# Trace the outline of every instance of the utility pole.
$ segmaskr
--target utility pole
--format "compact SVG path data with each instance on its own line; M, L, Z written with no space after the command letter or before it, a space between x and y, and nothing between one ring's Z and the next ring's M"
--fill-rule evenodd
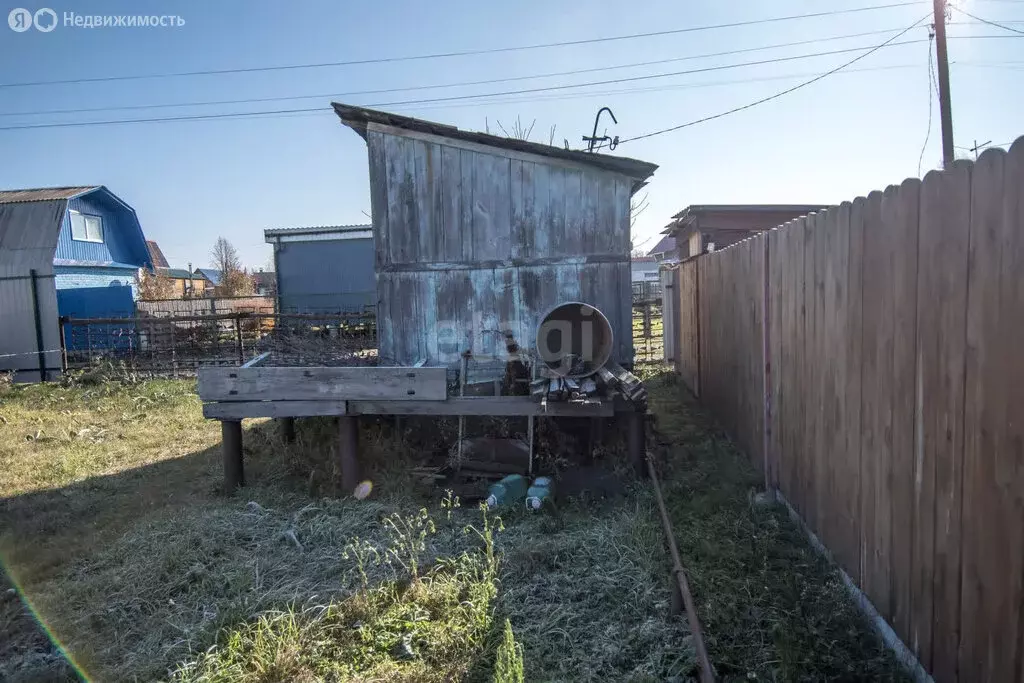
M945 18L946 0L933 0L939 92L941 126L944 168L948 168L954 163L954 150L951 105Z

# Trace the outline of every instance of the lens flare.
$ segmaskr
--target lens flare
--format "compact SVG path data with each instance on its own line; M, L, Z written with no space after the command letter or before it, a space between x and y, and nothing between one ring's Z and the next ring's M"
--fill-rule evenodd
M353 496L358 500L362 500L368 497L372 491L373 486L372 482L368 480L365 480L357 485L353 492Z
M41 614L32 602L22 587L9 563L5 562L4 558L0 557L0 571L4 572L21 603L32 617L39 628L43 632L65 660L78 675L82 681L88 682L92 680L85 671L74 659L69 651L65 648L56 635L45 622Z

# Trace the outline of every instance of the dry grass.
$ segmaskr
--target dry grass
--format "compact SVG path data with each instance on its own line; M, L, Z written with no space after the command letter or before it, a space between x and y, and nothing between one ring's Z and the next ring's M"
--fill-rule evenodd
M752 503L753 494L763 486L759 472L693 400L675 375L662 374L647 381L660 433L666 440L665 494L679 544L686 563L712 662L723 680L818 681L903 681L909 679L847 594L837 571L813 551L781 506L764 507Z
M284 445L271 421L246 423L246 468L251 485L232 498L220 495L219 428L202 418L191 382L155 381L146 383L0 388L0 550L9 570L81 666L98 680L257 681L377 680L686 681L697 674L684 617L669 615L668 565L662 534L647 486L637 482L621 498L574 502L538 516L516 508L486 522L479 511L445 504L439 491L418 489L406 471L423 452L397 441L387 421L365 423L361 438L375 493L365 502L342 497L333 489L332 425L328 420L302 420L296 445ZM670 378L658 377L649 386L665 444L665 489L713 659L722 680L902 680L902 674L842 590L838 577L809 547L781 510L753 507L748 496L759 485L755 470ZM26 681L61 673L56 657L7 593L0 607L0 628L10 637L0 645L0 680Z
M519 664L513 655L521 646L526 680L662 680L694 671L683 619L669 615L664 553L649 497L641 488L621 500L570 504L554 514L535 516L516 509L504 512L503 530L494 533L495 559L489 559L482 537L462 530L482 523L478 510L440 507L440 492L415 490L405 465L420 454L393 441L387 422L365 424L361 438L376 488L369 501L340 498L333 490L332 428L328 420L303 420L295 446L283 445L272 422L254 422L245 433L247 475L252 485L231 499L220 495L219 426L203 420L189 381L155 381L90 387L20 387L5 390L0 411L0 552L14 578L85 671L99 680L429 680L491 680L496 668L515 681ZM4 613L28 646L0 650L0 679L31 680L45 665L32 656L40 639L7 599ZM396 535L396 518L427 529L421 507L434 527L428 534ZM420 541L413 581L409 551ZM507 617L515 635L510 646L502 629Z

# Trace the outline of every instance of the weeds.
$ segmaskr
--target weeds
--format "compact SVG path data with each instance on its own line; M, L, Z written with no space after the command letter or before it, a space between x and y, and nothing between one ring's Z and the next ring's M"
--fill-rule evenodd
M419 681L460 680L479 659L487 659L486 650L493 617L492 603L496 594L497 559L494 553L494 527L484 508L475 538L479 541L456 555L439 558L422 573L421 557L428 539L438 531L426 509L410 515L395 513L385 518L382 524L385 538L383 548L367 540L353 539L342 556L355 561L362 589L341 600L261 615L254 623L230 630L197 661L181 666L172 677L177 682L313 680L349 680L356 678ZM394 559L401 569L397 577L373 586L368 575L369 567L387 564Z
M523 651L522 645L516 642L510 621L505 619L502 640L498 647L493 678L493 683L524 683L524 674Z

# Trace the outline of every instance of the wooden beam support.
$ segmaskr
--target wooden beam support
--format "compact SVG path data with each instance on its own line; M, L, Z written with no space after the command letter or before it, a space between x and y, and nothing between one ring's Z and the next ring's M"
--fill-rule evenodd
M242 429L240 420L225 420L221 421L222 429L222 444L224 464L224 490L227 495L232 494L237 488L245 485L243 462Z
M294 443L296 438L295 427L295 418L290 416L288 417L280 418L278 421L282 440L286 443Z
M207 403L203 405L203 416L209 419L234 420L264 417L277 418L298 417L333 416L346 414L346 401L324 400L322 401L260 401Z
M540 403L535 402L529 397L497 396L499 397L452 397L445 401L436 402L426 401L350 401L348 407L350 414L437 415L493 416L610 416L614 414L614 408L610 400L588 404L577 404L558 402L548 402L546 411Z
M240 401L207 403L203 405L203 415L208 419L231 420L266 417L277 418L370 414L377 415L472 416L599 417L609 417L616 413L633 410L623 402L618 411L610 399L588 404L576 404L560 402L549 402L546 408L529 397L494 397L452 397L445 401L338 401L334 400L312 401Z
M358 418L351 416L339 416L337 420L338 428L338 450L339 466L341 474L341 485L346 494L351 494L359 483L358 442Z
M443 401L447 397L446 368L366 367L257 367L243 368L203 367L198 372L198 394L205 401L364 400L430 400Z
M645 469L646 451L646 436L645 431L646 421L645 411L631 411L623 414L627 422L628 436L628 451L630 460L638 477L642 477Z

